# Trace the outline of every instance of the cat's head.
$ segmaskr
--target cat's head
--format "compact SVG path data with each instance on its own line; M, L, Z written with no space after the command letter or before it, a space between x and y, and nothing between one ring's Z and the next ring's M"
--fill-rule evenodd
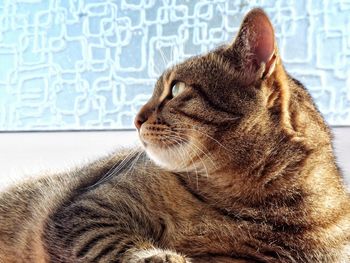
M135 124L139 131L140 138L148 155L159 165L173 171L183 171L212 172L216 169L224 169L229 165L234 166L238 169L245 169L255 163L260 161L264 151L273 151L273 143L284 138L296 136L292 127L289 108L290 90L293 80L289 78L283 68L278 52L272 25L266 14L260 9L254 9L246 15L235 39L231 44L221 47L207 54L191 58L164 72L157 82L153 95L150 99L142 108L135 119Z

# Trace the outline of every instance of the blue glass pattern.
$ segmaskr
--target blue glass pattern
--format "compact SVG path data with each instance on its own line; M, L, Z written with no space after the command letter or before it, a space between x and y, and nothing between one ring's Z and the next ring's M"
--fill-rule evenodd
M257 0L206 0L200 1L178 0L117 0L111 1L85 0L1 0L0 5L0 130L73 130L133 128L132 119L139 108L149 97L159 73L173 63L179 62L193 55L206 52L220 44L231 41L237 31L243 15L253 7L262 6L270 16L275 28L282 57L289 72L306 84L328 122L333 125L350 125L350 2L346 0L323 1L293 0L289 1Z

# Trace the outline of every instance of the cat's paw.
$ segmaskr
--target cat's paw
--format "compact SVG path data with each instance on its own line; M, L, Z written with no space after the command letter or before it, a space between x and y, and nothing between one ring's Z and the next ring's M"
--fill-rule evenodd
M129 262L142 263L190 263L189 259L188 259L180 254L170 250L152 249L148 249L146 250L141 250L137 252L133 255L135 257L135 261L131 261Z

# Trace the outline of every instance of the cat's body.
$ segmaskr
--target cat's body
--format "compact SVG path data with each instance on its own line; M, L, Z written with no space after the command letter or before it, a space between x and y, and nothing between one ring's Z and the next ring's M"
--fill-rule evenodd
M349 252L346 247L349 238L343 234L350 231L344 222L349 217L334 217L334 213L343 213L345 210L325 211L320 203L320 210L307 211L308 206L316 209L317 202L328 202L328 191L339 191L330 185L317 187L320 192L319 200L313 200L314 196L306 197L304 193L296 194L288 198L278 197L275 203L265 202L248 206L244 200L222 200L206 200L205 191L214 191L205 186L209 183L206 178L193 178L190 182L184 177L160 169L144 157L138 158L137 154L126 155L120 153L68 174L57 175L40 179L1 195L0 222L9 222L0 228L0 262L119 262L118 253L133 246L128 242L141 241L140 248L148 248L151 244L160 249L171 249L193 257L192 262L246 262L242 260L248 258L247 262L300 262L347 262ZM117 164L126 158L130 162L115 176L111 177L108 181L89 188ZM327 218L331 219L330 228L318 233ZM339 196L336 207L345 201ZM214 196L218 199L223 198L224 193L220 193ZM344 247L339 249L336 242L342 242ZM224 208L224 203L229 203L231 207ZM110 248L111 244L114 249L103 250L102 247ZM343 205L346 210L348 203ZM98 257L101 261L93 260Z
M350 262L350 199L335 164L329 130L303 86L287 74L281 64L271 36L273 32L266 16L261 10L254 10L248 14L234 43L201 57L191 59L165 73L158 82L153 96L136 117L136 125L147 153L161 168L141 153L128 154L120 152L70 173L46 177L16 187L0 195L0 262L169 262L173 263L188 262L338 262L343 263Z

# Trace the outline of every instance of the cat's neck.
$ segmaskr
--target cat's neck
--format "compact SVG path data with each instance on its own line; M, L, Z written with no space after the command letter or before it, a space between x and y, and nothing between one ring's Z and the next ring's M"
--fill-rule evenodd
M233 167L227 166L208 174L184 174L180 175L181 179L195 195L204 200L212 206L222 210L234 213L239 210L246 208L251 208L262 209L267 205L288 205L294 200L304 201L300 199L312 199L311 195L333 191L332 189L343 189L340 175L334 161L331 146L327 146L317 151L296 152L299 157L291 158L288 155L284 159L282 153L276 153L283 158L266 160L262 165L244 173L237 173Z

